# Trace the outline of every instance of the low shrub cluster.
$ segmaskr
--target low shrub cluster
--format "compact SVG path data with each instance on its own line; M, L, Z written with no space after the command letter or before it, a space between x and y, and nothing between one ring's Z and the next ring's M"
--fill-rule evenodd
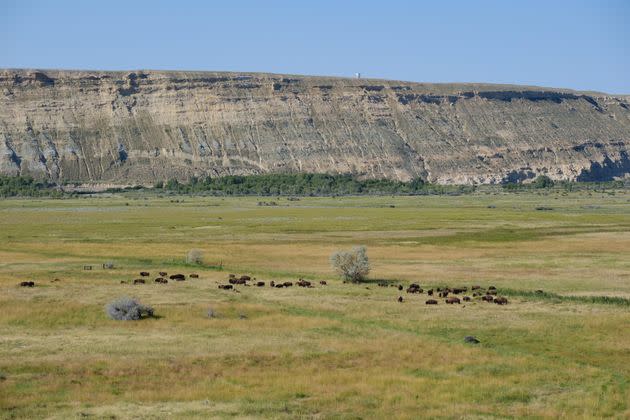
M154 311L152 307L143 305L133 298L123 297L112 302L106 306L106 312L109 317L114 320L139 320L148 317L153 317Z
M0 176L0 197L4 198L9 197L59 197L63 196L63 192L57 189L55 185L44 181L38 181L30 177L16 176Z

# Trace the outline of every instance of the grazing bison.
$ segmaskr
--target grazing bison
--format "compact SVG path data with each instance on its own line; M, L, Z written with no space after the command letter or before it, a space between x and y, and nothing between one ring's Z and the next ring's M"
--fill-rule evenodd
M494 299L494 303L501 305L504 305L508 303L508 302L507 298L503 297L498 297Z
M401 296L399 296L397 300L400 304L401 303L403 302L403 297Z
M195 273L193 273L188 276L191 278L199 278L199 275Z
M258 281L256 284L257 287L263 287L265 286L265 282L263 281Z
M185 279L185 275L181 274L175 274L168 277L172 280L180 281L184 281Z
M277 284L276 283L275 288L281 288L285 287L285 284L281 283Z
M139 273L141 275L139 276L146 277L150 276L150 273L145 271L143 271Z
M455 304L455 303L459 304L461 303L459 298L455 297L450 297L445 300L445 302L448 304Z
M453 294L457 294L464 293L468 290L467 287L463 287L459 288L454 288L452 291Z
M481 288L479 285L474 285L470 288L473 290L477 290Z
M286 281L288 282L284 282L284 287L291 287L294 285L292 284L294 283L290 282Z
M402 285L398 285L398 290L401 291L403 290L403 286Z
M24 281L19 284L20 287L34 287L35 285L36 284L32 281Z
M429 296L433 296L434 291L432 290L434 289L429 289L427 292L427 293Z
M311 286L311 282L301 279L299 279L299 280L296 284L301 287L309 287Z
M444 291L439 293L439 297L446 298L448 296L449 292L448 291Z
M246 284L246 283L248 280L241 277L238 278L234 276L230 275L230 276L228 280L230 284Z
M168 280L164 278L160 277L154 280L155 283L166 284L168 283Z
M410 285L406 291L408 293L422 293L423 291L418 284L413 283L413 284Z
M137 284L145 284L145 280L143 279L134 279L133 283L134 285Z
M230 290L228 289L233 289L233 285L229 284L225 285L219 285L218 288L221 289Z
M270 282L270 287L275 287L275 282L273 281Z
M433 299L430 299L426 300L425 304L430 305L436 305L439 303L435 300Z
M473 344L477 344L481 342L475 337L473 336L466 336L464 339L465 342L468 343Z
M240 280L247 281L251 280L251 277L247 275L242 275L240 278Z
M159 271L159 275L162 277L166 277L168 275L167 272L165 272L161 271L160 273Z
M235 274L229 274L229 278L235 278L236 277Z
M488 294L489 295L482 296L482 300L486 301L487 302L492 302L494 300L493 296Z
M464 296L463 299L463 301L467 302L471 301L471 297L468 296Z
M320 285L325 285L323 286L327 285L327 282L323 280L321 282L320 280Z
M496 290L496 287L494 286L490 286L489 285L488 290Z

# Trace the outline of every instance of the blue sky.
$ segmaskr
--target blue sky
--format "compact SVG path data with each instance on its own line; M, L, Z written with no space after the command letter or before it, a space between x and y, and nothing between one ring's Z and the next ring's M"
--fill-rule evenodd
M368 77L428 82L482 82L538 85L630 94L630 0L432 1L382 0L240 1L133 1L129 0L71 1L0 0L0 67L91 69L162 69L256 71L298 74L351 76L357 71Z

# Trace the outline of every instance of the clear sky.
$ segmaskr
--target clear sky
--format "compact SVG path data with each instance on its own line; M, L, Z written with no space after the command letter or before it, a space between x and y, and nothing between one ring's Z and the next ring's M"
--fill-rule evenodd
M428 82L483 82L525 84L630 94L630 0L524 0L466 1L342 0L278 1L274 0L174 1L93 0L71 1L0 0L0 67L126 70L135 69L161 69L255 71L298 74L346 76L359 72L368 77Z

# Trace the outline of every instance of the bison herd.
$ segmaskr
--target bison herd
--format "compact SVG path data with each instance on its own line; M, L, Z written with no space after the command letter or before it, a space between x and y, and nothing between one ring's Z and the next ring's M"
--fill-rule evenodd
M468 287L439 287L434 290L433 288L426 290L428 296L432 297L437 294L438 297L444 299L445 304L461 304L462 301L466 302L470 302L474 299L480 299L483 301L500 305L508 304L507 298L501 296L497 296L497 287L491 286L485 289L478 285L474 285L470 289L472 296L466 295L459 297L453 295L461 295L469 292ZM405 291L409 294L424 294L424 289L419 285L413 282ZM429 298L424 303L428 305L437 305L438 301L433 298ZM384 283L379 283L379 287L395 286ZM405 299L400 295L396 301L402 303ZM405 290L401 284L397 286L399 291Z
M175 274L168 276L168 272L160 271L158 277L154 279L154 283L161 284L168 284L168 279L176 281L186 281L186 275L182 274ZM139 274L141 278L134 279L131 283L135 285L142 284L146 284L146 280L142 277L150 277L150 272L145 271L141 271ZM188 277L198 279L199 275L195 273L191 273ZM130 282L122 280L120 284L127 284Z
M235 274L229 274L228 279L228 284L220 284L217 288L225 290L234 290L235 285L262 287L266 287L266 282L262 281L257 281L255 277L253 279L251 276L247 275L236 276ZM290 281L281 282L269 281L269 287L274 288L285 288L292 287L294 283ZM312 282L301 278L295 283L298 287L313 288L315 287ZM327 281L320 281L319 284L323 286L327 285Z
M499 305L505 305L509 303L506 297L498 296L498 289L494 286L483 288L477 284L470 287L440 287L427 289L426 293L429 298L425 301L425 305L436 305L440 302L435 297L442 299L447 304L453 305L478 300ZM228 284L219 284L218 289L237 291L235 286L240 285L245 286L264 287L268 284L248 275L242 275L228 274ZM160 271L158 277L154 279L154 283L161 284L168 284L169 280L181 282L186 280L186 275L179 273L168 276L168 272ZM139 272L140 277L131 281L120 281L124 284L146 284L145 278L150 276L150 272L146 271ZM424 294L426 290L418 284L412 283L405 289L407 294ZM279 282L271 280L268 285L273 289L294 287L294 282L289 281ZM315 288L313 282L301 278L295 282L295 286L306 288ZM399 292L405 290L404 285L394 285L381 282L377 286L384 287L396 287ZM35 287L35 281L23 281L19 283L19 287ZM188 277L192 279L198 279L199 275L191 272ZM402 303L406 299L398 295L397 302ZM326 286L328 282L321 280L318 285ZM543 294L543 290L536 290L536 294ZM59 281L58 278L52 281Z

